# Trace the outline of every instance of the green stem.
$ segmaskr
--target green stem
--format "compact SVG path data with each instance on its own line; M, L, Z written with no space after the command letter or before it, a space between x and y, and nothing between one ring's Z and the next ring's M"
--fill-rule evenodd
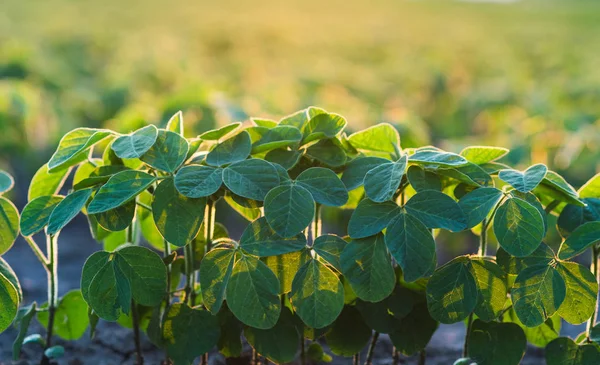
M301 349L300 348L301 354L301 365L305 365L306 363L306 357L305 344L305 340L303 335L301 335L300 345Z
M355 353L357 354L353 355L353 365L359 365L360 363L360 353Z
M595 244L592 248L592 260L590 269L598 281L599 275L599 262L600 250ZM591 338L591 331L596 323L598 313L596 305L592 314L592 315L588 321L586 327L586 332L588 341L591 341L590 336Z
M487 227L488 227L487 223L487 219L484 219L482 223L482 230L480 236L480 243L479 248L478 255L482 257L486 255L487 243Z
M425 349L421 350L418 365L425 365L426 361L426 351Z
M473 313L471 313L468 318L465 340L463 350L463 357L467 357L468 355L468 343L470 338L470 334L473 321Z
M321 211L322 205L316 202L315 207L315 213L313 221L312 232L312 242L322 234L322 226Z
M545 211L547 215L551 214L551 213L560 203L560 201L556 200L554 200L546 206Z
M186 277L185 294L185 300L190 307L194 305L192 298L192 292L194 289L194 281L195 277L194 264L194 255L193 246L191 242L185 246L184 251Z
M212 241L214 236L215 226L215 212L216 214L215 206L215 202L209 199L206 207L205 218L205 228L206 250L207 254L212 248Z
M131 309L132 321L134 333L134 337L136 356L136 365L143 365L144 361L143 356L141 344L140 329L140 321L137 304L132 300L131 303Z
M47 271L49 270L49 261L36 243L31 236L26 236L28 237L24 237L25 240L28 244L38 259L42 264Z
M366 365L370 365L372 364L372 360L374 353L375 347L377 343L379 337L379 333L375 331L373 335L368 349L367 356L366 360L364 364Z
M46 235L47 241L47 245L48 263L47 267L48 277L48 321L46 341L46 349L52 346L53 329L54 325L56 309L58 305L58 277L57 273L58 257L58 248L57 243L58 235ZM42 364L49 364L50 362L48 358L44 355L42 359Z
M141 207L151 212L152 212L152 210L151 206L148 205L144 203L137 201L136 204Z
M167 311L172 299L170 294L171 288L171 263L165 266L167 266L167 287L166 298L165 311ZM169 243L165 240L163 240L164 244L164 256L165 258L170 256L171 254L171 248Z
M396 347L393 348L392 361L392 365L398 365L400 361L400 354Z

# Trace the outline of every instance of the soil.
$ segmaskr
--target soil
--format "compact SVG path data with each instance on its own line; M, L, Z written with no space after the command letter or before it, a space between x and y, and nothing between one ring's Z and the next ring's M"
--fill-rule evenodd
M90 339L88 335L77 341L71 342L56 340L56 344L64 345L66 356L57 362L61 365L76 365L83 364L102 365L135 364L133 336L131 330L122 328L115 324L100 321L95 339ZM102 247L91 239L85 219L80 216L64 230L59 239L59 288L60 294L79 287L82 266L88 256ZM26 304L34 300L40 303L45 302L46 290L46 276L45 272L25 242L20 239L4 257L12 266L21 280ZM449 365L461 356L465 327L461 322L456 324L440 326L427 348L427 365ZM12 363L12 342L16 336L17 331L12 328L0 334L0 365L17 364L22 365L39 363L41 351L32 344L24 347L21 361ZM376 347L373 364L391 364L392 344L387 336L382 335ZM159 365L163 357L163 353L144 338L142 343L146 365ZM225 360L220 354L215 353L210 356L210 365L227 364L249 364L250 347L246 358ZM522 364L543 364L543 350L529 347ZM572 326L565 324L563 328L563 334L574 337L583 330L581 326ZM332 364L351 364L351 359L334 356ZM417 364L419 357L401 358L401 364ZM34 323L30 329L30 333L45 333L41 325ZM44 244L43 237L38 237L37 243Z

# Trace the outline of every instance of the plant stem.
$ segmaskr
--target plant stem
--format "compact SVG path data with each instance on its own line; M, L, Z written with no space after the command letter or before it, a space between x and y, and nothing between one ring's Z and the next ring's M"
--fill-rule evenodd
M215 229L216 207L216 202L209 198L205 209L204 220L204 236L206 244L205 250L205 254L209 252L212 248L213 240ZM194 287L192 287L191 294L191 303L195 303L196 299L196 292ZM192 281L193 286L198 280L197 276L198 274L195 270L193 273L194 277ZM194 260L192 256L191 263L193 268Z
M24 237L25 240L28 244L38 259L43 265L45 270L49 271L49 261L36 243L31 236L26 236L28 237Z
M400 361L400 354L398 350L397 350L395 346L393 349L392 360L392 365L398 365Z
M360 353L355 353L357 354L353 355L353 365L359 365L360 363Z
M192 243L190 242L184 247L185 255L184 257L185 259L186 283L185 288L185 300L189 306L193 306L194 304L192 300L191 294L194 289L194 279L195 275L194 266L194 253Z
M560 201L556 200L554 200L546 206L545 211L547 215L550 215L553 210L560 204Z
M258 354L254 348L252 351L252 355L251 364L254 365L258 365L259 363L259 359Z
M471 313L468 318L465 340L463 350L463 357L467 357L468 355L468 343L470 338L470 334L473 321L473 313Z
M600 272L599 271L599 263L600 249L596 245L592 245L592 260L590 269L598 281ZM586 327L586 333L588 341L591 341L590 337L592 329L596 323L598 313L596 305L592 314L592 315L588 321Z
M133 323L134 336L136 355L136 365L143 365L144 363L141 344L140 330L139 328L140 322L137 304L132 300L131 305L132 325Z
M57 273L58 257L58 248L57 243L58 235L50 235L46 234L48 261L47 267L48 279L48 322L46 340L46 349L52 346L53 329L54 325L56 309L58 305L58 277ZM44 355L42 359L42 364L49 364L50 362L48 358Z
M379 337L379 332L375 331L373 335L368 349L367 356L366 360L364 364L366 365L370 365L372 364L372 360L374 353L375 347Z
M482 223L482 230L480 236L480 242L478 255L482 257L486 255L487 243L487 219L484 219Z
M420 356L418 364L421 365L425 365L426 361L426 350L424 349L420 352Z
M306 359L305 344L305 340L303 336L301 335L300 345L301 349L301 365L305 365L306 363Z
M315 211L312 228L312 240L311 244L314 243L314 240L321 235L322 230L321 209L322 208L321 204L317 203L315 205Z

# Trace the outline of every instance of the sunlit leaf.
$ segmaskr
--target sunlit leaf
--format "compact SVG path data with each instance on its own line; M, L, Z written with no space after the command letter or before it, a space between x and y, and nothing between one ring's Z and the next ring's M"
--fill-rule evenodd
M206 157L206 163L213 166L224 166L236 162L245 160L249 156L252 147L251 143L250 136L246 131L243 131L238 134L224 141L219 143L210 151Z
M88 306L83 298L80 290L72 290L67 293L59 300L58 305L55 311L55 320L53 328L55 334L64 339L69 341L76 340L82 337L86 331L89 325ZM37 314L38 321L46 328L48 327L48 312L44 311Z
M175 176L175 186L180 193L185 196L191 198L198 198L210 196L220 188L223 182L222 179L222 169L208 166L196 165L189 165L181 168Z
M476 283L478 294L478 302L474 312L479 318L485 321L491 321L497 318L503 310L506 301L507 293L506 276L500 267L495 263L489 260L482 258L472 258L469 263L469 269Z
M579 189L578 193L580 198L584 199L585 198L593 198L600 199L600 172L590 179Z
M17 314L18 309L20 304L18 291L12 283L0 272L0 306L2 309L0 312L0 332L2 332L10 326Z
M235 250L224 248L215 248L207 253L201 262L200 269L200 284L202 292L202 296L204 304L211 313L216 315L219 311L225 298L225 293L226 287L232 272L235 256Z
M584 252L587 248L600 241L600 220L595 222L589 222L582 225L578 228L561 244L558 255L559 259L565 260L576 256Z
M129 135L125 135L118 138L112 143L111 147L118 157L124 159L140 158L153 146L157 139L158 135L158 129L153 125L149 125L136 131Z
M302 143L303 145L313 141L335 137L339 133L344 129L347 123L344 117L331 113L323 113L315 116L310 119L307 124L304 125L302 129L303 135Z
M527 267L539 265L548 265L555 257L553 250L543 242L534 252L527 256L523 257L515 257L506 252L505 250L500 247L497 252L496 259L499 266L508 274L517 275Z
M258 141L252 144L251 151L252 149L252 154L262 153L281 148L298 146L302 138L302 132L297 127L286 125L279 125L266 131Z
M150 149L142 156L140 158L143 162L156 169L170 173L172 173L180 167L186 159L189 147L188 142L180 135L171 131L159 130L157 139Z
M429 165L431 164L439 166L447 166L454 167L464 165L469 162L463 157L459 155L453 153L436 150L420 150L408 157L408 162L417 164L422 165Z
M466 158L470 162L480 165L498 160L507 154L508 154L509 150L505 148L501 147L487 146L470 146L463 149L460 153L460 155Z
M462 197L459 201L459 205L462 209L467 218L467 229L473 228L484 220L500 200L504 194L498 189L489 187L491 188L484 188L476 189Z
M132 200L156 181L156 177L140 171L128 170L116 174L111 177L106 184L101 187L88 207L88 214L95 214L105 212L118 207Z
M371 156L390 157L395 153L395 146L400 146L400 136L395 127L387 123L381 123L376 125L352 134L348 138L349 143L357 150Z
M340 255L347 243L341 237L331 234L319 236L315 239L312 247L317 254L339 271L341 272Z
M198 137L204 140L208 140L215 141L220 139L233 132L238 129L241 125L241 123L235 123L229 124L218 129L213 130L205 132Z
M510 254L517 257L524 257L534 252L539 246L545 234L544 221L539 211L533 206L524 200L517 198L509 198L498 209L494 218L493 228L496 236L501 247Z
M583 323L591 317L596 307L598 290L598 284L594 275L590 270L582 265L572 262L560 262L556 268L566 284L566 293L565 300L559 308L557 313L568 322L572 324L579 324Z
M260 256L274 256L302 250L306 245L306 238L301 232L288 238L284 238L274 231L268 223L266 218L262 217L251 223L244 231L240 239L240 246L247 252L253 255Z
M47 164L40 167L33 177L30 183L28 193L28 200L30 201L41 196L55 195L59 192L63 185L72 168L71 167L58 169L52 172L49 172Z
M66 196L63 200L58 203L50 215L47 230L48 234L53 235L57 233L65 227L83 208L92 194L92 189L81 190L76 191Z
M61 167L69 167L81 162L81 154L87 153L88 149L105 138L113 134L112 131L100 129L82 128L78 128L71 131L62 138L56 151L53 155L48 163L49 172L50 171L56 170Z
M530 167L523 172L511 169L501 170L498 175L499 178L512 186L517 190L524 193L531 191L537 187L545 177L548 170L544 164L537 164Z

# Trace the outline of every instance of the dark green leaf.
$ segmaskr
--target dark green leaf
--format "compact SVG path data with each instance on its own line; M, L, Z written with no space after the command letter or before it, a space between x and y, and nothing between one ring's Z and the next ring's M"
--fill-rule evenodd
M559 336L562 320L557 314L548 319L541 325L534 327L528 327L522 324L522 323L518 318L512 306L503 316L503 321L515 323L521 327L525 333L528 342L533 345L539 347L545 347L550 342Z
M58 203L50 215L47 231L49 235L54 235L64 228L83 208L90 197L92 193L91 189L82 190L76 191L66 196L63 200Z
M530 192L537 187L544 178L548 170L544 164L537 164L530 167L523 172L511 169L501 170L498 175L499 178L512 186L517 190L524 193Z
M401 353L407 356L412 356L425 348L429 342L437 328L438 324L430 315L425 303L419 303L414 306L408 315L402 318L395 327L395 330L389 334L390 339L397 350Z
M269 256L261 259L276 276L280 283L279 294L285 294L291 292L293 280L298 270L312 257L307 249L301 249L303 250L283 254L276 256Z
M411 185L417 192L425 190L433 190L442 191L442 182L439 176L434 173L430 171L425 170L417 165L413 165L408 168L407 173L407 177Z
M562 337L554 340L547 345L545 356L547 365L590 365L600 363L600 350L595 346L591 344L578 345L572 340L566 337Z
M277 170L273 165L266 161L258 159L249 159L232 164L223 170L223 180L225 184L233 193L246 198L262 201L270 190L279 185L280 179Z
M296 182L310 192L316 202L324 205L333 206L342 206L348 201L348 193L343 183L333 171L325 168L314 167L304 171L296 178Z
M227 358L232 357L241 357L243 348L242 345L242 332L243 326L227 308L219 312L217 316L218 317L221 329L221 334L217 346L220 353Z
M465 195L459 200L459 204L467 218L467 228L469 229L474 227L483 221L501 199L503 195L501 190L491 187L489 188L482 188L476 189Z
M360 314L354 307L346 306L339 317L334 323L331 329L326 335L326 341L332 352L339 356L349 357L361 351L367 344L371 337L372 331L361 318Z
M207 166L195 165L189 165L181 168L175 176L175 185L179 193L189 198L198 198L210 196L220 188L222 184L222 169Z
M362 238L374 235L380 232L389 225L396 215L400 214L400 209L395 203L390 201L381 203L374 202L368 199L365 199L360 202L350 218L348 226L348 234L353 238Z
M296 166L300 159L302 155L299 151L293 150L279 149L275 149L270 151L265 155L264 159L274 164L281 165L284 169L289 170Z
M428 169L433 169L437 174L449 177L471 186L475 187L492 185L492 179L488 173L481 167L469 162L463 165L452 167L438 167L432 168L436 165L427 165Z
M224 300L226 287L232 272L235 256L235 251L231 249L217 247L206 254L202 260L200 266L200 284L202 292L202 296L204 304L211 313L216 315L219 311Z
M21 314L19 322L18 323L19 331L12 348L13 354L12 361L18 361L20 357L22 346L24 343L31 321L37 313L37 306L35 301L29 306L20 309Z
M101 187L88 207L88 214L95 214L108 211L118 207L132 200L156 181L156 177L140 171L128 170L116 174L111 177L106 184Z
M187 140L180 135L171 131L159 130L157 139L153 146L139 159L155 169L171 173L178 169L186 159L189 147Z
M313 141L322 139L333 138L344 129L347 123L345 119L339 115L331 113L321 113L323 114L318 114L310 119L306 125L302 128L303 136L302 144L306 144Z
M12 176L6 172L2 170L0 170L0 194L10 191L14 186L14 180Z
M553 250L545 244L543 243L531 254L524 257L516 257L512 256L500 247L497 252L496 259L499 266L508 274L517 275L527 267L539 265L548 265L555 257Z
M295 359L300 341L300 337L293 323L292 315L287 308L284 308L276 325L269 329L260 329L249 327L244 328L244 335L250 344L257 353L265 357L269 360L278 364L289 363Z
M565 179L554 171L548 170L545 177L535 190L536 195L541 195L551 198L548 200L557 200L576 205L583 206L584 204L579 198L577 193L574 188L565 181Z
M53 155L48 163L49 172L50 171L56 170L61 167L70 167L82 161L80 155L86 153L88 149L105 138L113 134L111 131L102 129L78 128L68 133L62 138L56 151Z
M537 209L529 203L519 198L509 198L499 207L495 215L493 227L500 246L510 254L517 257L522 257L527 256L535 251L541 243L545 233L543 217Z
M94 217L99 225L106 230L112 232L116 232L123 231L132 224L136 209L136 201L131 201L123 205L114 209L101 213L95 214Z
M364 185L367 197L376 202L382 202L392 200L399 187L407 166L407 158L405 154L396 162L391 162L379 165L368 172L365 176L364 181Z
M340 255L347 243L343 239L338 236L331 234L318 237L314 240L313 247L314 251L326 261L330 264L336 269L341 272Z
M149 125L136 131L129 135L125 135L118 138L112 143L111 147L118 157L124 159L140 158L153 146L157 139L158 133L158 129L153 125Z
M313 220L315 207L315 203L310 192L299 184L292 184L290 185L282 185L273 189L266 195L264 208L266 219L275 232L284 237L292 237L303 231Z
M203 140L209 140L214 141L219 140L222 138L238 129L241 125L241 123L233 123L225 126L218 129L212 130L205 132L198 137Z
M423 223L429 228L440 228L456 232L466 229L466 217L459 204L447 195L437 191L430 190L420 192L415 195L406 203L405 208L407 212L415 217Z
M468 356L475 360L478 365L518 365L525 354L527 342L524 332L519 326L513 323L503 323L491 322L487 323L478 319L473 322L468 342Z
M302 133L297 127L285 125L280 125L268 130L257 142L251 145L252 154L262 153L281 148L297 146L300 142L302 138Z
M561 212L557 221L558 230L563 237L567 237L575 230L584 223L596 221L600 221L600 199L592 198L586 198L582 201L587 205L583 207L571 204L567 204Z
M348 163L345 169L341 179L344 184L348 190L353 190L363 185L365 176L369 171L378 166L385 163L389 163L389 161L383 158L375 157L358 157Z
M328 166L337 167L344 165L347 159L346 154L340 141L336 137L331 139L327 139L321 140L315 144L306 149L306 153L308 156Z
M595 222L589 222L582 225L578 228L561 244L558 255L561 260L565 260L576 256L582 253L588 248L600 240L600 221Z
M130 169L124 166L118 165L100 166L96 168L89 172L85 178L83 178L84 173L83 170L88 168L88 164L82 164L77 170L75 175L74 182L73 186L75 190L79 190L99 185L104 184L115 174Z
M64 356L65 350L63 346L53 346L44 350L44 356L51 360L62 358Z
M452 167L461 166L467 164L468 162L465 158L459 155L452 153L439 150L421 150L408 157L408 162L423 165L427 165L448 166Z
M206 157L206 163L215 166L224 166L236 162L245 160L249 156L252 147L250 137L247 131L242 131L237 135L217 144L208 154Z
M267 222L266 217L261 217L250 224L244 231L240 239L240 246L247 252L253 255L264 257L280 255L286 253L299 251L306 247L306 238L301 232L288 238L285 238L276 233Z

